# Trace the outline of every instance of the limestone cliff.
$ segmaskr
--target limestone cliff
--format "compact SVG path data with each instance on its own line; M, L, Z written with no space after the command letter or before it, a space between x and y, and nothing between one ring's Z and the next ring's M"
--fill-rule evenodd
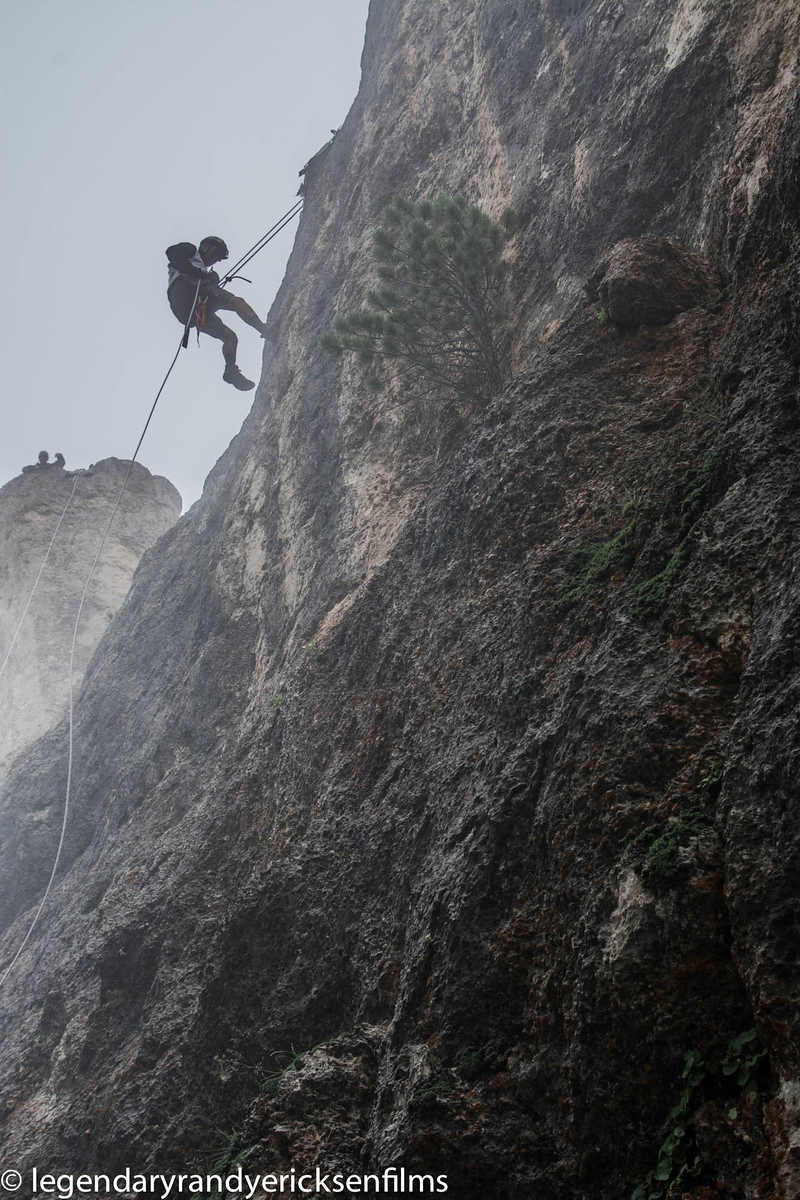
M271 319L277 332L250 417L208 481L203 499L146 558L84 681L77 714L76 800L61 872L39 926L0 994L3 1162L78 1171L241 1163L249 1172L404 1170L447 1176L450 1195L570 1200L643 1194L787 1199L800 1191L798 984L798 367L800 363L800 18L794 0L372 0L359 95L343 128L309 166L302 225ZM442 190L515 212L515 380L480 410L445 411L430 397L368 392L355 365L325 356L317 338L371 284L370 237L391 195L427 196ZM16 952L49 872L61 822L62 740L51 734L17 764L0 802L4 963Z
M55 725L64 713L68 700L70 658L77 611L104 532L122 486L129 464L113 458L100 461L90 471L74 474L54 465L21 474L0 489L0 645L4 658L14 642L0 681L0 772L7 760ZM90 657L111 619L124 599L141 556L180 516L181 500L175 488L166 480L135 464L84 602L74 653L74 687L79 686Z

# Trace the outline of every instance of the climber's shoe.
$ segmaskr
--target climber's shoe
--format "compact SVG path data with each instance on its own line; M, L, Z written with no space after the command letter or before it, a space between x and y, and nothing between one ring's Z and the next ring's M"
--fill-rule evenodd
M244 377L236 364L231 364L226 366L223 375L223 380L240 390L245 391L253 389L256 384Z

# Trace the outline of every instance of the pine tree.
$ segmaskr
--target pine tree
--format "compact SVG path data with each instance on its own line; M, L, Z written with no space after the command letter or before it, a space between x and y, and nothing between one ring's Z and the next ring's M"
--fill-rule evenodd
M382 287L366 292L367 309L342 316L333 321L334 332L323 336L322 345L336 353L351 351L371 370L367 380L372 387L380 386L383 365L392 362L399 377L425 381L464 399L484 398L500 389L509 377L506 292L511 265L501 255L514 227L513 213L507 209L498 226L476 206L469 206L463 198L441 194L433 201L413 202L398 195L382 214L386 226L375 231L372 249Z

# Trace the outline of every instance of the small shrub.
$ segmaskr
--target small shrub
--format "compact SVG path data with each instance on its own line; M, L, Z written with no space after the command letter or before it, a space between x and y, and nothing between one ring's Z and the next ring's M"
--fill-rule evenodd
M706 1067L701 1054L694 1049L685 1055L681 1076L683 1086L678 1102L670 1111L667 1118L667 1135L659 1149L656 1167L634 1191L630 1200L661 1200L667 1190L677 1189L699 1172L701 1164L694 1141L692 1112L695 1093L706 1077Z
M434 948L440 939L435 935L428 933L422 941L420 949L415 959L415 966L419 967L426 963L432 955Z
M566 562L567 579L558 592L556 599L557 609L567 609L581 602L610 578L618 570L628 565L632 558L632 538L635 522L632 521L606 542L590 544L572 551Z
M707 790L715 789L721 782L723 777L724 767L722 760L715 760L709 767L700 780L700 787Z
M438 1052L435 1047L429 1046L424 1050L423 1060L429 1072L428 1077L419 1083L413 1091L408 1103L408 1108L410 1112L422 1110L430 1107L441 1097L448 1095L455 1090L455 1083L452 1077L445 1067L441 1064Z
M709 503L714 489L722 474L723 462L723 453L721 448L715 448L697 469L687 471L684 480L685 491L680 510L681 519L680 536L685 537L697 522Z
M469 1045L461 1047L456 1053L453 1059L453 1067L461 1077L469 1081L475 1080L482 1075L496 1071L504 1066L508 1053L508 1044L503 1038L495 1038L481 1046Z
M756 1030L752 1028L739 1035L730 1042L721 1065L723 1076L735 1076L735 1081L738 1086L743 1088L748 1084L757 1065L767 1054L766 1050L757 1039Z
M441 1097L448 1095L454 1091L455 1084L448 1076L442 1074L432 1076L416 1087L408 1102L408 1108L410 1112L423 1110L432 1106Z
M698 1050L689 1051L685 1056L681 1078L684 1083L677 1103L670 1111L665 1122L666 1136L659 1149L657 1165L634 1190L630 1200L658 1200L681 1195L689 1181L699 1176L703 1166L697 1147L694 1131L696 1116L701 1103L710 1094L724 1094L728 1087L726 1080L731 1079L740 1090L749 1083L758 1064L768 1052L758 1041L755 1029L750 1029L730 1040L723 1060L707 1064ZM738 1106L727 1109L728 1118L735 1121L738 1116Z
M638 834L629 844L623 856L623 861L639 861L638 871L644 882L668 882L674 878L677 864L677 852L680 845L692 836L696 836L712 824L711 818L698 806L690 806L679 815L662 824L652 824Z
M647 620L658 615L665 607L671 591L689 556L688 548L684 539L673 552L663 570L637 586L634 600L631 606L631 614L641 620Z
M708 507L724 473L724 457L721 448L716 448L708 455L699 468L687 471L684 476L683 496L679 509L678 543L662 571L638 585L631 608L632 615L642 621L657 616L666 605L670 594L690 555L690 537L701 517Z

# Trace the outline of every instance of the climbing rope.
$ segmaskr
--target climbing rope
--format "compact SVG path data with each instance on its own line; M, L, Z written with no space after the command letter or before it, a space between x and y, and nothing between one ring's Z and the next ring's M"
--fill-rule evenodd
M84 604L113 521L121 503L135 462L162 393L177 361L181 350L186 344L191 323L196 307L202 279L198 279L195 295L174 357L160 386L131 459L118 496L102 536L99 547L84 587L74 625L70 655L69 676L68 764L64 808L60 836L54 863L45 891L23 941L0 979L0 989L26 946L35 928L53 885L64 846L70 803L74 745L74 662L78 631ZM303 202L299 199L231 269L221 282L223 286L235 276L236 272L260 252L302 210ZM69 500L51 540L51 547L69 505ZM45 562L50 551L48 547ZM44 568L44 561L39 575Z
M262 249L287 225L301 212L303 205L303 200L299 199L259 240L238 262L233 265L221 281L222 286L231 281L239 270L243 267Z
M60 836L54 863L45 891L23 941L0 979L0 989L4 984L6 979L21 955L35 928L48 897L59 865L65 839L70 804L74 743L74 662L78 631L82 613L90 585L96 570L113 521L121 503L135 462L162 393L176 363L194 313L201 282L198 280L196 291L178 348L158 391L131 459L120 490L102 536L99 547L84 586L74 625L69 662L68 761L64 808Z
M77 486L79 475L75 474L72 489L54 530L29 596L13 635L7 652L0 669L0 677L6 667L40 581L50 554L57 537L59 530L69 508Z
M246 264L301 212L304 200L299 199L246 253L231 269L229 273L220 281L223 286L235 277L237 271ZM0 677L4 671L31 604L61 525L72 500L79 476L76 476L72 491L56 526L29 597L14 633L4 660L0 668ZM109 523L109 528L118 507L127 484L129 475L164 387L174 366L181 348L187 345L189 328L192 320L191 314L185 326L181 343L158 393L129 467L120 495ZM202 312L198 314L198 336L205 319L205 306L203 302ZM192 306L192 315L197 308L198 294L201 280L199 280ZM101 543L101 551L107 535L108 528ZM92 575L96 565L92 569Z

